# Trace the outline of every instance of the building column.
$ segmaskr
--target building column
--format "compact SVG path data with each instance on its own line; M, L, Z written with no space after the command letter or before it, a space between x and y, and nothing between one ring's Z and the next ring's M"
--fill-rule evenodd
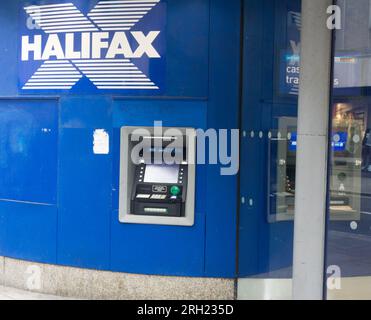
M332 32L327 27L327 8L332 4L332 0L302 0L302 29L301 34L300 83L298 117L298 139L296 184L294 248L293 275L293 299L315 300L323 298L324 264L325 232L327 187L328 135L330 95L331 63L331 48Z

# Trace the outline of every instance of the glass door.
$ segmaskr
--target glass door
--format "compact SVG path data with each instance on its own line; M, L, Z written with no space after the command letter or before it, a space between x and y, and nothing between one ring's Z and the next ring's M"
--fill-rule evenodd
M370 1L350 0L342 0L337 2L342 12L341 30L336 30L334 73L331 138L332 152L330 162L330 195L327 243L327 299L371 299L371 89L371 6Z
M301 15L301 2L297 0L244 0L244 23L243 86L241 154L241 200L239 222L239 266L238 299L291 299L293 246L296 157L297 106L298 100Z

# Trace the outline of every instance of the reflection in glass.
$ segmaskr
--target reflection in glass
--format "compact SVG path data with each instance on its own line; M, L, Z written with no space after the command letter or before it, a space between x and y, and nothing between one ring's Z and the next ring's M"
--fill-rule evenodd
M327 257L328 277L329 277L327 294L329 299L371 299L371 134L371 56L370 1L350 0L343 0L338 3L341 7L343 16L342 29L336 31L336 45L333 96L334 102L332 108L332 136L331 143L333 147L330 162L330 215L331 219L328 224ZM338 280L338 285L334 285L334 280Z
M300 40L301 20L301 0L244 0L244 55L242 121L242 128L247 133L241 141L241 192L247 199L241 206L239 218L239 273L238 294L240 299L291 299L291 287L293 252L293 245L295 182L297 109L299 85Z

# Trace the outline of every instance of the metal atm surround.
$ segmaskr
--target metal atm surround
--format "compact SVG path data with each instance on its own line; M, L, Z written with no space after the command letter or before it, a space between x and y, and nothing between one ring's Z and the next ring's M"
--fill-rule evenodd
M155 132L155 128L151 127L121 127L121 134L120 165L119 220L121 223L144 224L162 225L185 226L189 227L194 225L195 217L195 177L196 171L195 167L196 157L196 130L191 128L162 128L162 137L175 137L171 129L175 129L182 134L182 137L186 137L187 142L186 149L186 159L188 160L187 181L187 199L184 212L184 216L180 217L154 216L131 214L131 205L132 189L135 181L136 164L131 161L131 154L136 142L130 141L130 137L135 131L143 129L154 137Z

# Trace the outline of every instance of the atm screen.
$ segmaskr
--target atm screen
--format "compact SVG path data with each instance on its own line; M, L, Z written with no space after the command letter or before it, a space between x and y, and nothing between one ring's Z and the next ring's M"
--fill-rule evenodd
M164 164L162 165L147 165L146 168L144 178L144 182L147 183L155 183L176 184L178 181L180 165L168 165Z
M346 132L337 132L333 134L332 146L334 150L334 152L341 152L345 151L348 138L348 133Z
M291 138L289 141L289 151L294 152L296 151L297 147L297 133L292 133Z
M334 153L335 152L341 152L345 151L348 138L348 134L345 132L337 132L333 134L332 145ZM290 140L289 141L289 151L294 152L297 150L297 133L293 133Z

